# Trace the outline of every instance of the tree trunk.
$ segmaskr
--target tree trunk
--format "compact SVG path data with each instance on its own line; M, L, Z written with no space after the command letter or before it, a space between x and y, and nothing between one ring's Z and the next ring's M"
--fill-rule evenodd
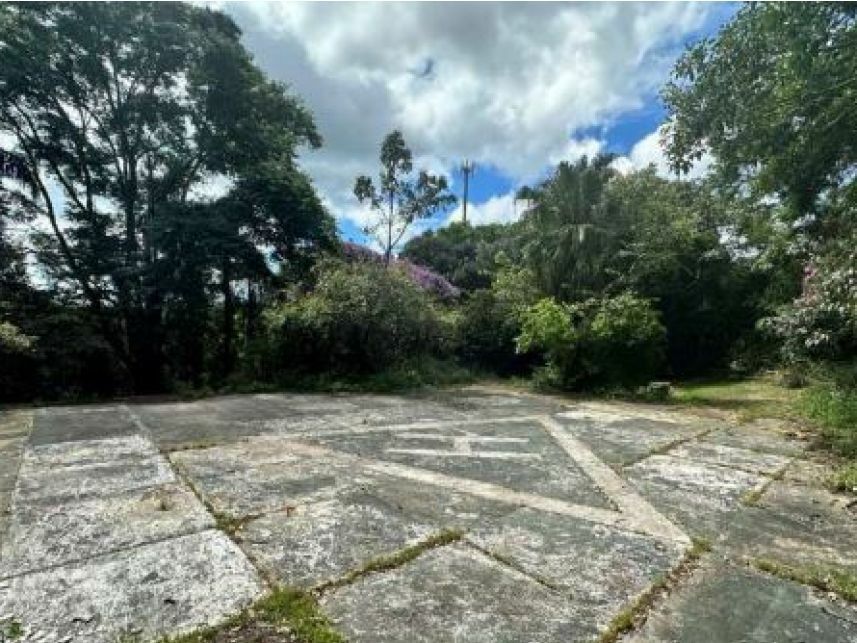
M223 261L222 268L221 291L223 298L223 309L222 330L223 334L222 345L222 373L225 378L231 374L234 368L234 299L231 287L231 269L228 258Z

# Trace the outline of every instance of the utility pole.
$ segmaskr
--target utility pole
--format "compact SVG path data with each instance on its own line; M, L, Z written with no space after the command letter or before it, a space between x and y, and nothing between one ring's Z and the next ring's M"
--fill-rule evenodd
M469 183L469 179L475 168L475 164L469 160L465 160L461 167L464 179L463 198L463 223L467 223L467 207Z

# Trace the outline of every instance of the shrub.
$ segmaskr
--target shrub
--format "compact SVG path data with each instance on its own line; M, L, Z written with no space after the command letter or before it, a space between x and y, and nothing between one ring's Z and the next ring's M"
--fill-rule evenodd
M780 309L777 315L760 321L760 326L781 339L783 356L790 362L824 359L838 360L857 354L857 248L857 235L852 235L822 252L812 257L805 275L802 295L792 303Z
M516 351L516 339L521 331L521 316L537 299L532 276L528 271L507 267L496 275L491 289L473 292L462 307L458 330L459 353L465 362L505 375L524 371L532 362L532 357Z
M605 387L616 386L629 387L646 382L658 374L664 362L665 330L650 302L627 292L614 297L592 298L577 304L561 304L552 299L543 299L532 306L523 314L521 332L517 344L520 351L540 351L544 357L546 366L537 381L561 388L589 386Z
M293 302L280 305L266 312L269 343L275 362L271 366L273 370L312 373L329 372L342 374L379 372L410 357L444 353L448 336L441 318L427 295L414 285L407 275L395 268L386 269L373 263L360 262L348 264L336 263L323 266L314 291Z

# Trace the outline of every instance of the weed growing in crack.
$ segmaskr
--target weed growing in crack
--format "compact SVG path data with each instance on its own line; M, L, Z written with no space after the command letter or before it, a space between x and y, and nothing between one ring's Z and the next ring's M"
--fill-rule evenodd
M857 602L857 576L846 571L823 566L809 565L792 565L771 559L754 559L749 563L757 569L775 576L813 587L822 591L835 593L846 601Z

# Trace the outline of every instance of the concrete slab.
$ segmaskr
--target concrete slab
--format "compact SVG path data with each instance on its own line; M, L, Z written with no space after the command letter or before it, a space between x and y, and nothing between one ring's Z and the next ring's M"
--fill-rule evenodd
M222 533L212 530L117 552L79 564L64 566L0 581L0 613L14 618L24 626L24 640L48 643L115 643L123 635L140 635L145 641L169 633L178 633L217 623L246 605L262 593L263 587L254 570L240 550Z
M573 604L557 593L465 545L456 544L427 552L408 564L383 574L372 574L324 596L321 601L323 608L352 643L483 643L525 641L532 643L563 643L591 638L596 632L593 625L577 620Z
M640 631L627 639L634 643L710 643L714 642L781 643L845 643L857 641L857 609L831 600L801 585L730 565L714 565L697 572L666 598L666 602L653 613Z
M736 556L774 559L795 564L832 566L850 571L857 576L857 517L846 508L850 498L819 488L810 488L785 482L774 482L755 506L738 513L723 528L722 544Z
M52 503L95 497L103 497L135 490L175 483L175 475L163 457L153 456L137 460L133 464L121 461L99 464L70 465L59 467L29 466L26 455L17 482L14 504L20 506L33 502Z
M503 519L495 526L476 528L467 535L467 540L567 595L575 606L577 617L604 628L616 613L643 591L657 578L665 574L680 561L684 554L684 547L603 525L570 520L561 516L541 514L529 509L521 509Z
M710 421L691 421L663 413L635 418L626 413L612 412L584 408L560 413L556 417L573 435L582 440L602 459L613 464L628 464L639 460L676 442L694 437L711 428Z
M52 407L39 409L33 418L34 425L29 441L34 445L81 440L103 439L109 437L130 436L138 431L129 415L121 405L90 405L92 406Z
M784 431L778 430L766 423L749 423L745 424L724 427L717 431L712 433L707 436L710 441L724 445L743 448L762 453L775 454L790 457L800 456L807 448L808 444L804 441L797 439Z
M247 517L269 512L286 510L303 504L331 498L338 492L358 489L368 484L370 479L345 462L329 457L300 457L288 451L288 440L263 439L250 440L232 445L171 453L170 458L187 477L196 490L215 511L233 517Z
M309 588L344 576L347 572L361 568L372 559L382 555L394 553L427 537L436 530L429 525L417 523L401 513L396 507L369 493L357 493L340 500L325 501L299 506L294 511L273 513L247 523L236 536L246 552L272 577L287 585Z
M343 452L438 472L447 475L481 481L520 491L580 504L608 509L614 506L575 461L568 456L537 420L522 420L508 419L462 424L441 422L433 426L367 432L315 438L312 442Z
M665 455L655 455L647 458L625 469L626 476L636 488L658 508L685 527L691 534L711 537L719 534L721 518L741 508L740 500L744 494L765 484L767 480L764 476L710 464L697 462Z
M704 439L697 441L692 441L681 445L669 451L668 455L698 462L723 466L758 474L773 475L784 469L792 461L791 457L754 451L744 448L720 444L711 440Z
M191 491L173 484L102 497L96 497L78 501L65 501L54 504L34 503L20 503L11 519L6 539L0 546L0 578L78 561L133 546L200 531L214 526L214 521Z

